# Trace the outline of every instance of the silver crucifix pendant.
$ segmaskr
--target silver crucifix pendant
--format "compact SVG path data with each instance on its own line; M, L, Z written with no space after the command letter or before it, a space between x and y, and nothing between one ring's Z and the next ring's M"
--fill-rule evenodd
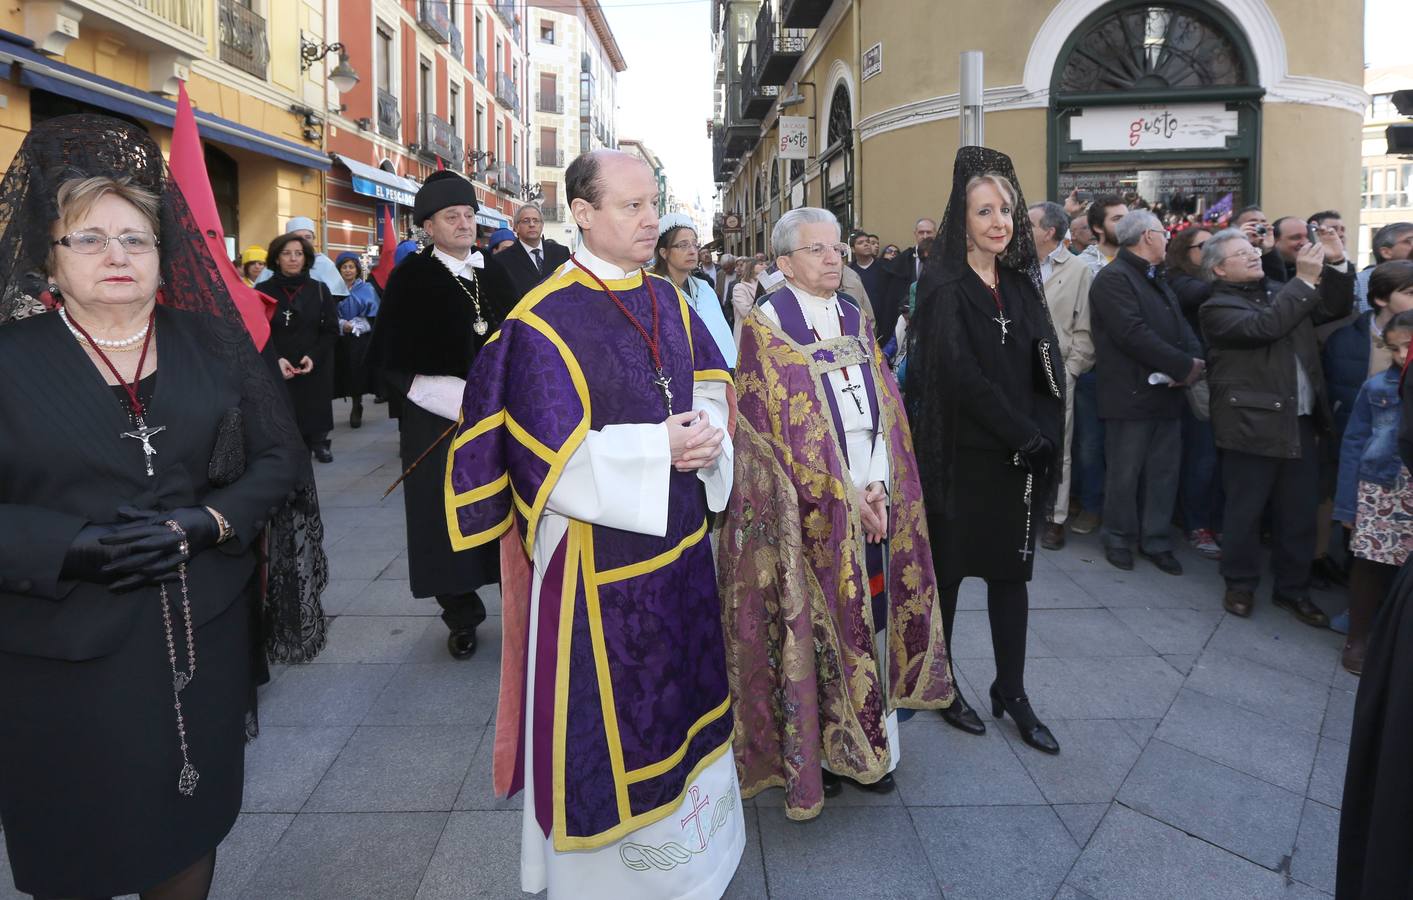
M992 319L1000 326L1001 338L1001 344L1004 345L1008 334L1008 326L1012 321L1007 319L1004 312L998 312L998 316Z
M129 438L141 441L146 471L146 475L150 477L154 476L153 459L157 452L151 443L151 439L157 434L166 430L165 426L149 427L139 419L139 427L134 431L121 433L123 438Z
M672 415L672 406L673 394L670 388L670 379L666 376L661 368L658 368L653 383L662 393L667 409L667 414Z
M290 309L283 312L286 328L290 325L293 313Z
M858 392L862 389L862 383L851 383L841 390L850 396L856 405L858 411L861 415L866 412Z

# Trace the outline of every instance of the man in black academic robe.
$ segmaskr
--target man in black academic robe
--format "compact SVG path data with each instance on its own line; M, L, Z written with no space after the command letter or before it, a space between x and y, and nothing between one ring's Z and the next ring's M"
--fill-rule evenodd
M374 351L390 401L399 406L400 451L403 470L412 469L403 483L411 591L415 597L435 596L449 630L448 649L455 658L467 658L476 651L475 629L487 615L476 588L500 580L496 544L457 553L450 544L443 500L450 435L461 406L467 374L480 347L494 333L519 296L501 265L475 250L477 203L471 183L457 173L441 170L428 178L416 196L413 219L431 235L432 245L404 259L392 272L382 298Z
M543 219L541 210L533 204L527 204L518 211L515 221L516 242L495 256L497 261L504 266L514 286L516 301L546 279L563 263L569 259L570 253L568 248L552 240L543 238Z

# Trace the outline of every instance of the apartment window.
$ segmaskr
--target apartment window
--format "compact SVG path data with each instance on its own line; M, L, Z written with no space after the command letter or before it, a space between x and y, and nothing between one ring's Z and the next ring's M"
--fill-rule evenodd
M555 31L553 22L549 20L540 20L540 41L554 45L555 41Z
M1363 209L1396 209L1413 207L1413 163L1365 167L1363 171Z
M449 87L449 99L448 120L452 126L454 132L458 137L462 136L460 124L461 118L459 114L461 90L458 85L452 84Z
M499 158L504 162L505 152L505 143L504 126L503 122L497 121L496 126L496 137L494 151Z
M432 113L434 108L432 70L430 62L425 59L419 59L419 103L418 108L421 113L425 115Z
M521 154L521 145L519 135L512 135L512 141L513 145L512 152L512 158L518 167L528 171L528 167L522 159Z
M483 42L484 28L482 13L477 12L474 17L474 34L473 41L475 53L481 56L484 52L484 40Z
M484 150L486 145L485 136L486 135L485 126L486 109L483 105L477 104L475 109L474 136L474 143L476 148Z
M1393 120L1399 117L1392 103L1392 94L1378 94L1373 96L1370 113L1373 121Z
M395 67L394 43L391 30L379 23L376 30L376 84L377 88L391 94L393 89Z
M499 37L496 41L495 51L494 68L496 72L501 72L505 70L504 62L505 56L503 42Z

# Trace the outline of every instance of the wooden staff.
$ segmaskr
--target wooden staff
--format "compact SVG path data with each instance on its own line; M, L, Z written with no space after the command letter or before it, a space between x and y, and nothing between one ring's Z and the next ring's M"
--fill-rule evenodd
M455 431L459 424L455 423L447 429L392 483L379 500L385 499L392 491L398 487L402 482L429 454Z

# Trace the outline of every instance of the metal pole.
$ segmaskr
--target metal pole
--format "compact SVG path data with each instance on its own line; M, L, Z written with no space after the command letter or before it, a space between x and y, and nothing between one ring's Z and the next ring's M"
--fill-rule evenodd
M983 51L963 51L960 56L960 89L959 96L960 144L964 146L980 146L984 144L983 65Z

